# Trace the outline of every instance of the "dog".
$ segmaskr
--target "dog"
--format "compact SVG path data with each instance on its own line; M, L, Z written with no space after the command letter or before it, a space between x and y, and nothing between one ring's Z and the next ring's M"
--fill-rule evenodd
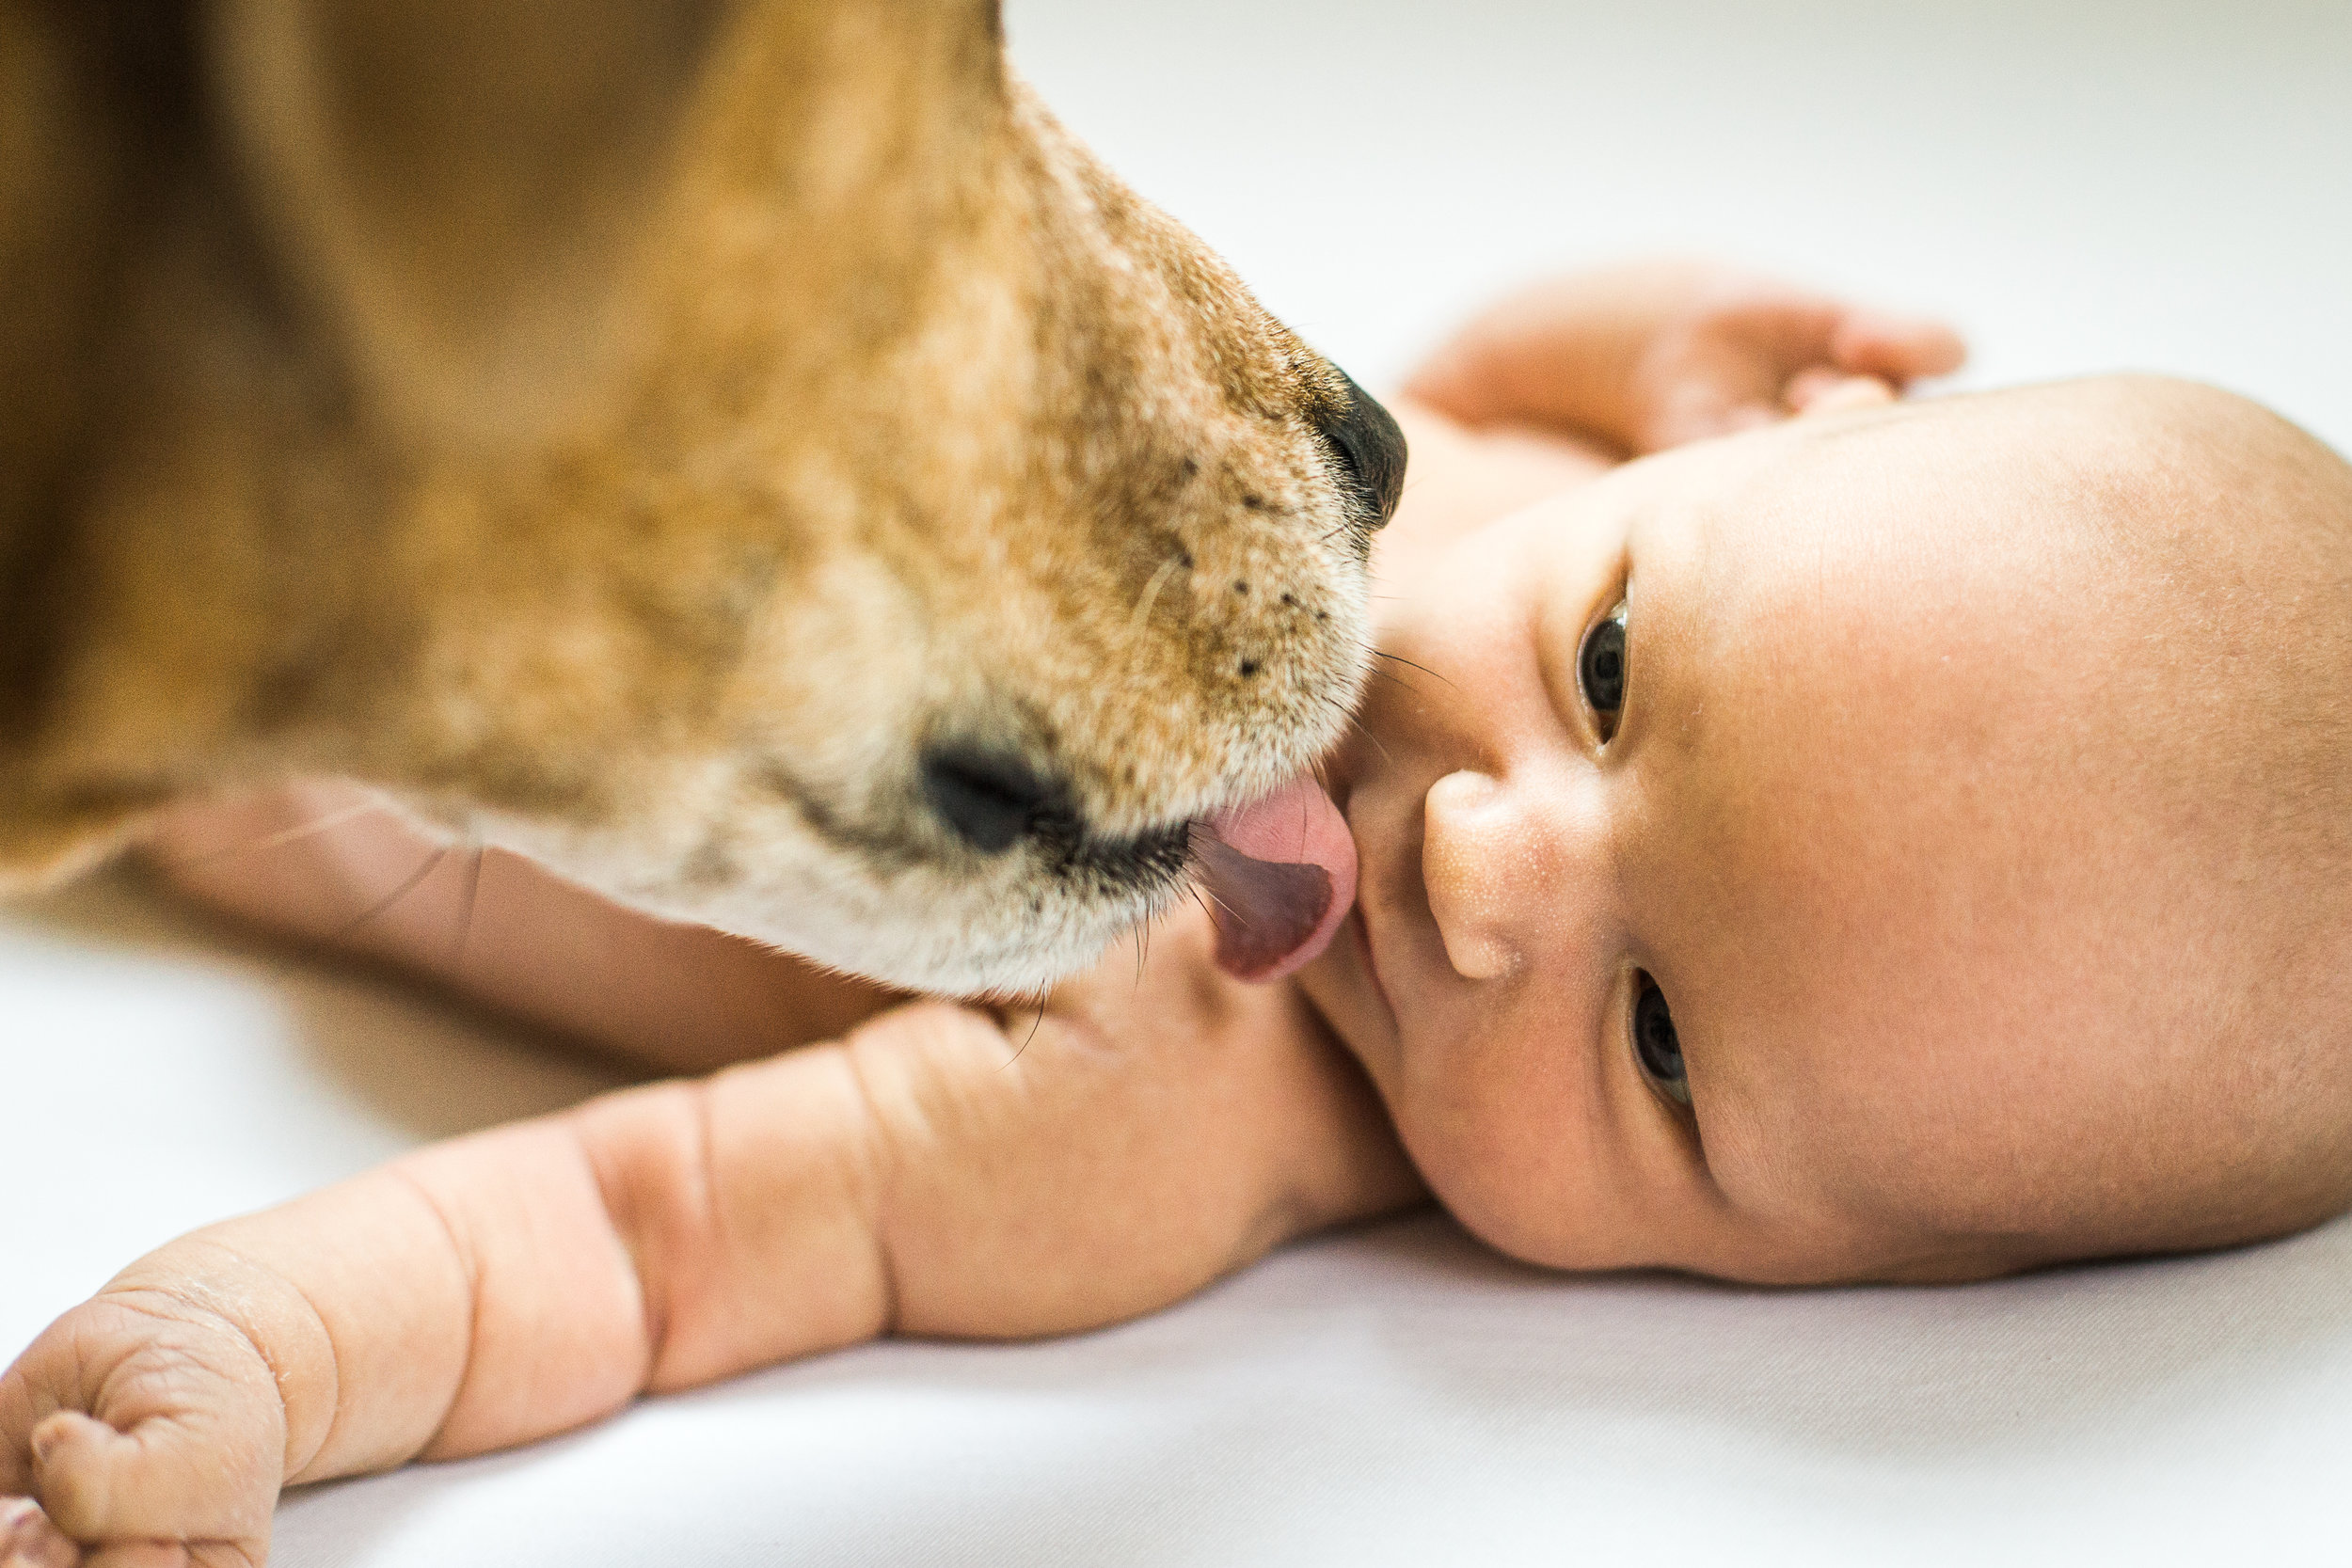
M1074 970L1183 890L1197 823L1292 780L1337 736L1366 671L1365 558L1402 484L1403 440L1381 406L1261 308L1216 255L1103 169L1008 71L998 6L975 0L0 0L0 882L32 888L93 863L167 801L297 774L358 778L454 834L518 849L628 904L730 929L889 983L946 992L1025 991Z

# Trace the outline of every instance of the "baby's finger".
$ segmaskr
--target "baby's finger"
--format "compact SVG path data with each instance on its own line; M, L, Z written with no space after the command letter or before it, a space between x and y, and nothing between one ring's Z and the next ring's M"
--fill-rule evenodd
M127 1434L78 1412L59 1411L35 1430L33 1443L40 1493L51 1519L71 1537L92 1542L265 1538L280 1455L256 1452L229 1432L200 1433L171 1418L151 1418Z
M1897 391L1885 381L1874 375L1854 375L1816 366L1797 373L1790 381L1784 394L1789 411L1799 414L1820 414L1885 404L1894 400Z
M1831 358L1841 369L1853 373L1879 377L1899 388L1912 380L1952 373L1966 360L1966 346L1957 332L1945 324L1931 319L1866 310L1850 311L1832 335Z
M1752 397L1742 389L1731 392L1704 383L1688 385L1658 397L1658 405L1640 439L1642 451L1656 451L1735 434L1778 422L1788 412L1760 389Z
M0 1568L76 1568L82 1561L77 1545L50 1522L38 1504L27 1498L10 1498L0 1502Z
M82 1563L81 1568L190 1568L195 1557L190 1548L177 1543L160 1542L135 1542L111 1544L96 1550Z

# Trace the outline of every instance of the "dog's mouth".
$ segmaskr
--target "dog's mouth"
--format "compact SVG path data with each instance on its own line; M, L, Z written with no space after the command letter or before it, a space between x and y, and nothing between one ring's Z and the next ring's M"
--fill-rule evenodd
M1354 903L1358 872L1357 850L1343 818L1311 774L1302 773L1268 797L1217 814L1194 827L1191 852L1216 929L1216 960L1225 972L1246 981L1269 982L1291 974L1323 953Z

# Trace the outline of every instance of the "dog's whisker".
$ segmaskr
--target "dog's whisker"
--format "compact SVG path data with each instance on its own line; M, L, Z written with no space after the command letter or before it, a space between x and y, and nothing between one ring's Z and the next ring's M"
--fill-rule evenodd
M1161 565L1149 581L1131 617L1131 632L1139 634L1145 626L1158 595L1170 577L1179 569L1180 562L1178 557L1171 556Z
M1394 654L1375 650L1373 657L1403 665L1429 675L1452 688L1454 684L1434 670Z
M469 939L476 907L485 852L485 847L477 842L470 845L462 895L457 933L447 958L447 965L453 973L458 969Z
M1328 697L1318 698L1320 705L1338 714L1344 725L1359 726L1360 722L1352 706ZM1322 779L1322 763L1319 759L1313 766L1317 770L1317 778Z
M1214 926L1217 923L1216 910L1227 910L1228 906L1211 892L1196 881L1187 890L1196 905ZM1216 905L1216 909L1211 909L1212 900ZM1246 929L1247 922L1240 922Z
M1358 717L1351 715L1349 721L1354 730L1359 734L1379 752L1384 762L1393 766L1394 759L1375 733Z
M331 933L331 940L340 941L347 938L384 914L412 892L442 863L450 852L451 847L445 845L435 850L399 885L356 918Z
M1032 1005L1037 1013L1029 1031L1019 1047L997 1070L1005 1070L1018 1061L1034 1039L1041 1024L1046 1009L1044 997L1041 993Z
M369 813L386 809L382 801L372 800L349 806L298 825L192 856L158 862L164 872L174 873L198 868L239 853L264 853L334 829Z
M1359 735L1378 751L1385 761L1393 763L1393 756L1354 708L1326 695L1318 699L1323 705L1340 712L1346 726L1353 732ZM1312 765L1319 781L1325 783L1327 793L1328 782L1325 770L1327 765L1323 759L1319 759Z
M1223 911L1242 927L1247 929L1248 922L1244 917L1212 890L1196 883L1196 888L1219 910ZM1204 912L1211 912L1214 919L1214 911L1210 911L1204 903Z

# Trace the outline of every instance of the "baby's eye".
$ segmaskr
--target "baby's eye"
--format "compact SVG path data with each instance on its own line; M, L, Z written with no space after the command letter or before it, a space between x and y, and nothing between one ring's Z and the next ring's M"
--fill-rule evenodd
M1578 657L1578 676L1582 696L1596 716L1603 741L1613 736L1618 715L1624 704L1627 677L1626 607L1621 601L1610 616L1595 625L1586 634Z
M1645 1076L1660 1093L1679 1105L1690 1106L1691 1095L1681 1049L1666 999L1648 973L1643 972L1637 974L1638 988L1634 1006L1632 1026L1635 1053Z

